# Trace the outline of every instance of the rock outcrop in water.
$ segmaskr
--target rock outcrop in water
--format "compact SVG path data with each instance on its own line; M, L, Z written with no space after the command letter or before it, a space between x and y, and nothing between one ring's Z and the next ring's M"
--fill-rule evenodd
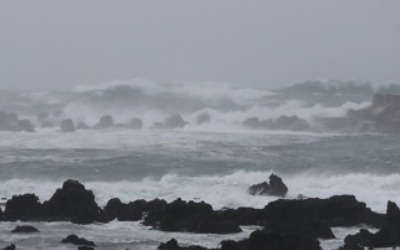
M271 174L269 178L269 183L265 182L253 185L248 190L250 194L255 195L264 195L281 196L281 197L285 196L288 191L287 187L283 182L281 178L273 174Z
M20 225L22 226L17 226L10 232L15 233L36 233L40 231L36 228L32 226L28 225Z
M85 238L81 238L73 234L69 235L64 239L60 242L65 243L69 243L74 245L85 246L96 246L93 241L86 240Z
M92 191L86 190L84 186L78 182L73 180L67 180L64 183L62 188L57 190L49 200L41 204L37 196L33 194L27 194L14 196L6 202L6 207L4 213L4 219L7 221L23 220L21 221L70 221L79 224L88 224L94 222L100 213L100 209L95 201Z

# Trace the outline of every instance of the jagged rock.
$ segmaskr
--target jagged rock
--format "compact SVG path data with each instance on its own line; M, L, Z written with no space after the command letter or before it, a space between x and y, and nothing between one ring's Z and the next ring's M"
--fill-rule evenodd
M201 233L216 233L220 234L241 232L240 228L236 223L224 220L217 212L213 211L212 206L203 202L197 203L192 201L186 202L178 199L167 205L161 210L149 212L143 223L147 225L163 231L181 231Z
M13 244L10 245L3 248L1 249L4 250L15 250L16 248L17 247Z
M34 126L32 124L28 119L22 119L24 120L19 120L17 125L16 128L17 131L31 132L35 132Z
M199 113L196 117L196 121L197 125L205 124L206 123L210 122L211 118L209 113L207 112L201 112L203 113Z
M100 213L100 209L95 201L95 198L91 190L86 190L84 185L75 180L68 180L63 183L63 187L57 190L49 200L43 203L43 208L45 216L51 220L58 221L70 221L74 223L81 224L88 224L94 222Z
M137 118L133 118L127 123L127 127L133 129L142 129L143 127L143 123L141 119Z
M40 231L36 228L32 226L28 225L24 225L20 226L16 226L11 232L14 233L35 233Z
M74 123L72 119L65 119L61 121L60 126L60 130L65 133L71 132L75 132L76 129Z
M273 174L271 174L269 178L269 183L265 182L259 184L253 185L249 188L249 193L253 195L266 195L281 196L285 196L288 191L287 187L283 182L281 178Z
M24 221L33 220L38 220L41 216L41 205L38 197L34 194L25 194L21 195L12 196L12 198L6 202L4 214L4 220L9 221L13 221L20 220Z
M110 115L104 115L106 116L102 116L99 121L94 127L94 128L99 129L105 129L110 128L114 126L114 121L112 116Z
M90 241L83 238L79 238L79 237L73 234L71 234L61 241L63 243L69 243L74 245L91 246L96 246L93 241Z

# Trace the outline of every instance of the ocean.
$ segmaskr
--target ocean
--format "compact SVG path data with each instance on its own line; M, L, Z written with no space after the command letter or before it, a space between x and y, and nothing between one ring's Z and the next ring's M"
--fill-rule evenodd
M368 132L290 131L284 130L250 129L243 126L243 121L248 118L275 119L283 115L290 116L296 115L312 125L319 118L345 116L350 109L360 109L370 105L374 93L399 93L400 85L317 80L296 83L283 88L271 89L241 88L219 83L186 84L160 83L137 79L130 81L120 81L94 86L80 86L71 90L47 92L4 91L1 95L0 110L17 113L21 117L30 119L37 129L35 133L9 131L0 131L0 199L4 202L15 194L34 193L43 201L49 199L66 179L76 179L94 192L98 204L103 207L110 198L117 197L126 202L141 199L151 200L157 198L173 201L179 197L185 200L205 201L216 209L246 207L262 208L277 197L248 195L247 190L250 185L267 180L271 173L279 175L289 188L287 199L295 199L300 196L326 198L333 195L353 194L375 211L384 213L388 199L400 204L400 154L399 136ZM77 225L65 222L44 223L0 222L0 248L13 243L20 249L77 249L73 246L60 244L60 240L73 233L97 243L96 249L156 249L160 243L175 237L182 244L195 244L216 248L223 239L245 239L257 227L243 227L243 233L228 235L214 235L183 233L166 233L143 226L140 222L113 222L105 224ZM116 123L123 123L134 117L139 117L143 122L143 129L135 130L117 126L109 129L77 130L73 133L61 133L59 127L41 127L37 115L44 111L48 112L55 122L63 118L72 118L76 123L84 122L90 126L95 124L102 115L112 115ZM180 114L187 123L182 129L154 129L153 124L162 120L170 114ZM343 244L343 239L348 233L356 232L360 228L333 228L337 239L321 241L323 249L335 249ZM42 233L30 235L17 235L9 233L18 224L30 224L36 226ZM199 114L205 114L210 118L204 123L198 121Z

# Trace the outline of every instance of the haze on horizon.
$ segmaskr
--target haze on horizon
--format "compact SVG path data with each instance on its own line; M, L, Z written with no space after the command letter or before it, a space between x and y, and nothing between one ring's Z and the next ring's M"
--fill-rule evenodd
M84 84L96 84L109 81L137 78L146 78L157 81L176 81L187 82L218 81L244 85L265 86L278 86L301 80L314 79L319 77L336 79L387 82L400 82L400 0L377 1L371 0L348 0L325 1L316 0L256 1L231 0L227 1L188 1L182 0L166 1L50 0L24 1L16 0L0 1L0 89L63 89Z

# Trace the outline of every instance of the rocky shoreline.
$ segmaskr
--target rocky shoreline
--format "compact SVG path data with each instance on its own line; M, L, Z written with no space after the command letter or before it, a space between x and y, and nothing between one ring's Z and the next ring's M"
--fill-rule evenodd
M92 190L87 190L84 185L75 180L66 180L48 201L40 202L38 197L34 194L15 195L5 202L4 210L0 208L0 222L21 221L25 223L41 221L47 222L62 221L68 221L77 224L108 223L113 220L124 221L139 221L143 224L157 230L168 232L183 232L217 234L228 234L242 232L241 226L252 225L258 226L263 229L254 231L249 238L239 241L222 241L220 250L302 249L306 250L321 249L319 239L331 239L335 237L331 227L351 227L363 225L368 225L379 230L374 234L365 229L360 230L357 234L348 236L344 239L342 250L346 250L400 246L400 210L394 202L388 201L386 214L377 213L368 208L365 203L359 201L352 195L339 195L324 199L316 198L297 199L293 200L281 199L268 203L264 208L259 209L247 207L242 207L235 209L214 210L211 205L204 202L185 201L178 199L169 203L164 200L156 199L150 201L140 200L124 203L118 198L110 199L102 209L96 202ZM74 235L70 235L61 241L78 245L79 249L95 249L95 243ZM171 250L180 249L208 249L201 246L180 246L176 240L172 239L159 245L159 249ZM284 195L286 187L279 177L271 175L268 186L269 190L278 190L278 195ZM13 233L41 233L32 226L26 225L14 228ZM1 249L18 249L14 244Z

